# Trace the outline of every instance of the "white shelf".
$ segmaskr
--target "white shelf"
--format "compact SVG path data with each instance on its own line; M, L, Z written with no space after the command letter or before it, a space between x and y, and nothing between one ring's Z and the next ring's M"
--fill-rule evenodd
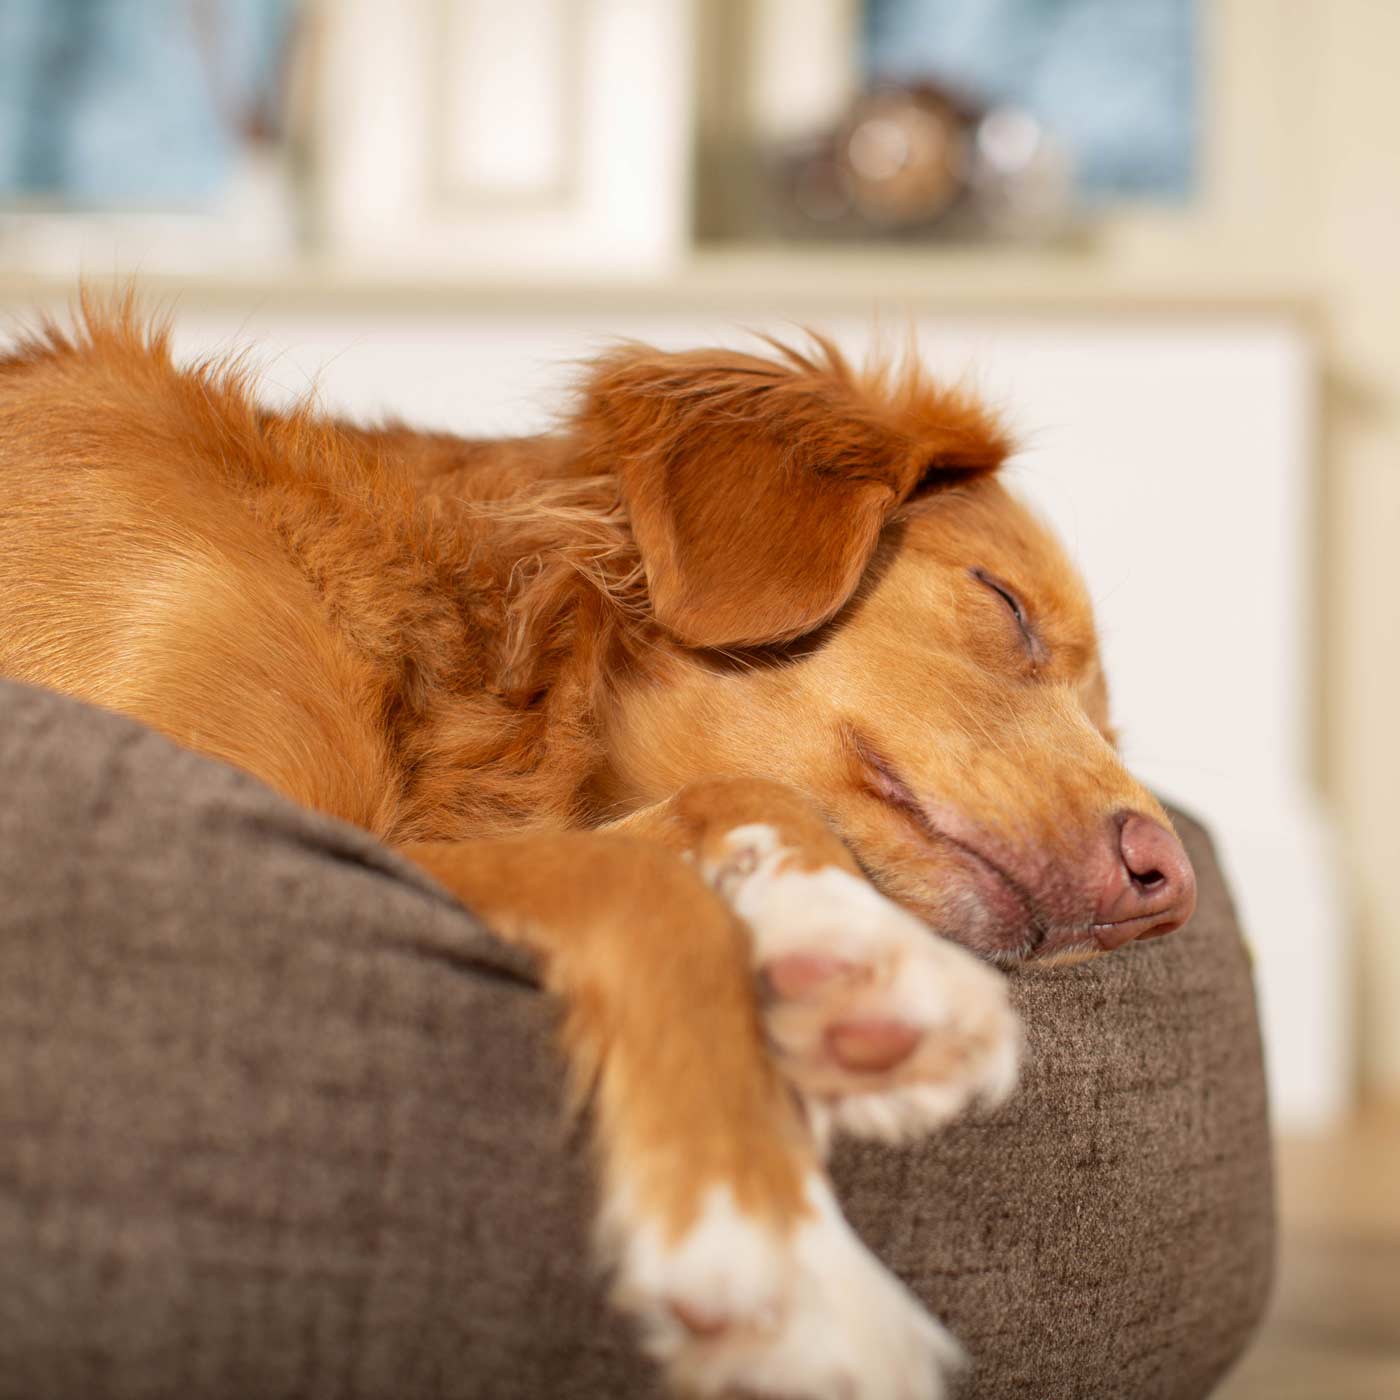
M86 269L85 281L100 292L133 280L148 299L210 306L272 302L289 308L464 312L476 309L541 314L571 311L715 309L756 316L783 312L784 307L898 313L905 309L972 313L1059 314L1290 312L1309 317L1321 301L1320 292L1291 273L1255 259L1244 265L1177 259L1157 270L1131 267L1088 249L876 248L754 247L696 253L673 273L662 277L587 276L530 277L367 265L316 257L243 264L199 271ZM55 267L6 267L0 254L0 304L47 303L72 296L79 276Z

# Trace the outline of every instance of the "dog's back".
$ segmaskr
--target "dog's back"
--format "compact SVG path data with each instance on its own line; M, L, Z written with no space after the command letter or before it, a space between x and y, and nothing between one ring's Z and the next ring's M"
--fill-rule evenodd
M393 840L454 838L571 825L597 753L585 715L614 613L598 606L598 527L621 538L594 486L570 484L525 511L499 507L533 482L568 473L559 438L486 442L338 423L305 408L277 414L260 407L238 362L176 367L165 336L126 311L88 313L76 336L50 328L0 364L0 588L8 603L0 622L0 672L131 714L185 744L251 771L288 795ZM590 607L597 646L580 646L575 614ZM551 545L549 566L539 569L542 525Z
M349 466L310 425L301 430L296 467L270 444L266 429L232 383L175 372L159 339L147 346L129 327L96 325L82 342L51 334L0 367L0 513L4 519L0 585L7 602L0 625L0 671L131 714L182 742L250 770L296 798L382 831L388 757L362 718L380 679L329 621L318 588L278 537L315 501L329 515L338 493L333 474Z

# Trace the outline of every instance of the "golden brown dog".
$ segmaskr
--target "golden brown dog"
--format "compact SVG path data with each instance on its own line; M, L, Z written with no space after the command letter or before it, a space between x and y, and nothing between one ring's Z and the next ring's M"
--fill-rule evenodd
M933 1129L967 1103L1011 1088L1018 1040L1001 979L983 960L1081 957L1183 923L1194 902L1192 871L1160 808L1115 757L1089 603L1055 542L995 479L1007 442L983 409L907 367L855 373L825 341L768 355L619 348L591 366L574 413L557 435L497 443L365 428L258 407L243 372L214 365L182 370L126 307L22 344L0 363L0 671L123 711L312 805L367 828L424 867L503 935L531 946L566 1010L565 1051L593 1115L601 1174L603 1247L616 1269L616 1295L681 1388L804 1396L932 1397L950 1343L844 1226L821 1169L832 1129L896 1138Z

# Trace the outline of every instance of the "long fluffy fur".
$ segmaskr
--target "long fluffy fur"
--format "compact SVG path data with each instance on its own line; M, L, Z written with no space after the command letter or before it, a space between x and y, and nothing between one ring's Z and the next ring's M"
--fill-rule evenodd
M643 568L635 527L690 475L707 501L746 491L766 460L726 458L725 434L737 425L768 439L776 490L805 463L852 491L879 477L905 496L928 469L994 466L1006 445L976 406L927 386L914 368L861 378L825 340L801 351L776 344L777 361L721 354L668 356L626 345L594 366L565 432L531 442L483 443L329 422L308 402L276 414L257 405L249 360L237 356L176 368L165 324L142 319L130 295L109 308L85 299L74 331L47 323L0 364L0 427L10 459L57 475L51 501L32 503L46 538L61 550L64 520L103 514L116 538L86 541L123 577L150 565L158 548L199 555L203 585L213 598L280 589L316 608L298 645L322 654L320 671L265 644L263 687L295 698L295 719L265 710L256 744L189 710L189 697L145 696L124 673L144 665L160 671L158 600L143 596L144 617L112 605L104 624L127 648L121 657L82 625L87 603L74 597L68 630L18 574L9 580L20 603L0 630L0 668L119 707L392 839L447 839L590 823L589 782L601 759L595 720L614 681L652 665L664 634L653 613L657 574ZM195 641L183 664L209 706L248 697L235 647ZM856 553L803 587L823 595L793 613L835 610L866 557ZM125 497L113 516L106 483L121 480L148 499ZM152 507L188 496L192 517ZM65 656L54 635L88 637ZM273 630L271 601L260 625Z

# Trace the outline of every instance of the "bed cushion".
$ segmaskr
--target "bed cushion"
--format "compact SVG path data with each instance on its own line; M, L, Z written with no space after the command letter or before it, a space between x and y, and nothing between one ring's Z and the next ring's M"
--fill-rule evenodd
M431 883L363 833L293 806L243 774L180 749L134 723L47 693L0 682L0 1397L250 1397L610 1397L652 1396L658 1389L586 1262L590 1195L579 1128L563 1118L554 1008L534 984L528 959L499 943ZM1259 1040L1248 959L1206 835L1179 819L1199 876L1199 910L1187 930L1074 969L1015 974L1012 992L1029 1031L1028 1071L1011 1103L910 1150L843 1144L833 1163L841 1194L862 1235L958 1334L975 1363L959 1394L982 1397L1186 1397L1204 1395L1244 1347L1265 1303L1272 1266L1272 1189Z

